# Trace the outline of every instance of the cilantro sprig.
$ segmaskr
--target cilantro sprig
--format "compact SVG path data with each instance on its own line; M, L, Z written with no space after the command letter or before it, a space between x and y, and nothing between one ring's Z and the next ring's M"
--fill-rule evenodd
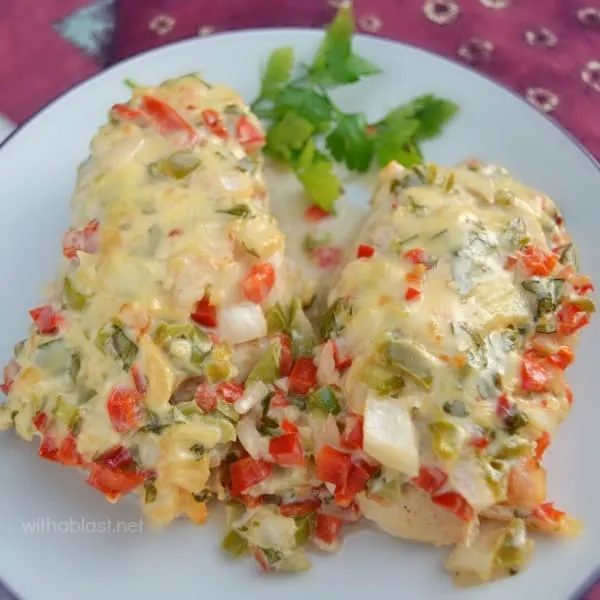
M343 7L329 26L311 64L297 67L292 47L277 48L270 56L262 72L260 93L252 104L252 109L259 117L268 121L266 153L291 167L313 203L330 212L334 212L335 202L342 192L341 183L334 170L334 162L342 163L349 171L366 172L375 161L382 167L393 159L408 167L424 161L419 143L439 135L458 109L454 102L430 94L421 96L391 110L378 122L368 123L363 113L345 113L334 104L327 91L331 88L357 82L364 78L381 72L379 68L353 52L354 19L351 7Z

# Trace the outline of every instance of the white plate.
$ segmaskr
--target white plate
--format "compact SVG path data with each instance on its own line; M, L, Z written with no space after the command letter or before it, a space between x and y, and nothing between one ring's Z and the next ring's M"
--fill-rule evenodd
M600 520L598 516L600 436L600 406L595 378L600 347L598 321L584 333L577 363L568 371L575 395L574 410L548 454L550 497L586 521L585 533L575 541L552 540L539 543L532 567L518 577L477 590L455 591L441 567L444 551L396 540L367 530L349 536L339 555L315 557L313 570L305 574L264 578L250 561L231 563L219 552L220 528L214 521L201 530L181 521L162 534L131 532L139 518L135 501L112 506L84 483L77 472L37 459L35 447L8 433L0 435L0 578L25 600L198 598L209 594L218 598L304 599L325 597L363 600L367 593L377 597L497 599L510 597L546 600L563 600L571 595L600 563ZM77 164L86 157L88 142L114 102L128 98L123 77L151 83L191 71L201 71L209 81L225 81L250 99L257 93L259 64L275 46L293 44L299 59L308 61L323 33L303 30L270 30L235 33L184 42L142 55L102 73L51 104L23 127L0 150L0 188L2 197L0 272L3 283L0 361L9 360L13 343L24 336L28 323L27 310L40 301L42 285L53 277L60 251L61 234L69 225L68 200L74 184ZM584 270L600 283L600 265L593 258L598 246L600 222L600 170L563 132L517 97L464 68L413 48L369 37L357 37L355 49L381 67L385 73L335 94L347 109L366 111L371 118L415 95L431 91L454 99L463 110L441 139L425 147L428 158L450 165L469 155L504 164L520 178L550 194L563 207L568 226L580 246ZM98 530L108 522L130 522L130 533L76 533L77 524L83 521ZM67 520L71 519L70 533L63 532Z

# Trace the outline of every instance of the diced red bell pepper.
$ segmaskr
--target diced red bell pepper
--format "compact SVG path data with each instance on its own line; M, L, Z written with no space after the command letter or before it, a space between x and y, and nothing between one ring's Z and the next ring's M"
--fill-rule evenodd
M143 416L143 409L142 405L143 397L137 390L132 389L121 386L117 386L112 390L107 402L107 410L112 424L115 430L120 433L125 433L136 429L142 424Z
M492 441L486 436L481 435L475 437L471 439L470 444L473 447L478 450L484 450Z
M342 434L340 440L342 447L352 450L358 449L362 449L363 445L363 417L360 415L349 415L345 420L343 433Z
M333 545L337 543L341 529L343 525L343 520L337 517L321 513L317 513L315 525L315 532L314 534L317 539L328 545Z
M293 365L293 361L292 346L290 338L286 335L282 334L279 334L278 337L280 341L280 355L279 359L280 365L280 373L281 377L285 377L289 375Z
M230 490L232 495L237 496L268 477L271 473L273 468L271 464L261 460L256 460L249 456L230 464L229 470L231 481L231 486Z
M130 472L135 465L135 461L131 452L129 449L121 445L119 445L103 453L95 462L95 463L106 467L111 470L121 470L126 469Z
M307 357L300 357L294 365L290 373L288 383L290 391L300 394L306 394L316 383L317 368L312 359Z
M446 484L448 477L446 473L437 467L420 467L419 475L411 480L413 484L429 494L432 495L436 494Z
M375 251L374 247L364 244L362 244L358 246L357 253L357 257L358 259L365 258L370 258L374 255Z
M211 413L216 409L218 401L218 390L207 383L204 382L199 384L195 392L195 400L197 405L206 413Z
M247 152L251 153L256 152L264 146L265 141L265 137L261 130L256 126L245 116L241 116L237 122L235 128L235 136L237 141Z
M408 287L405 294L405 299L408 301L414 301L420 298L422 292L418 289L413 287Z
M429 257L426 252L422 249L418 248L414 248L409 250L403 254L404 258L413 264L417 265L419 264L424 265L427 269L431 269L433 265L432 265Z
M504 393L499 396L496 407L496 414L502 421L511 414L512 404L505 393Z
M336 488L336 492L344 489L348 480L352 466L351 456L347 453L338 450L328 445L324 445L315 456L316 472L318 479L324 482L332 483Z
M331 343L333 346L333 355L336 368L338 371L342 371L348 368L352 365L352 358L347 356L345 357L341 357L339 348L336 342L331 340L327 343Z
M565 394L569 405L572 405L573 401L573 394L571 389L569 385L567 384L565 384Z
M289 433L298 434L299 431L297 426L294 423L287 419L283 419L280 426L283 432Z
M144 475L131 471L121 471L111 469L103 465L92 463L90 466L88 477L86 481L88 484L101 492L109 499L113 501L131 492L141 485L142 485L145 479Z
M533 509L532 516L543 522L554 523L558 524L563 519L566 517L566 512L556 509L553 502L547 502L539 505Z
M308 222L315 223L320 221L331 216L331 214L319 206L314 204L305 210L304 214L305 218Z
M569 336L574 334L583 327L589 324L590 320L590 315L573 304L566 304L560 308L557 314L558 329L559 333Z
M511 270L517 263L517 259L513 256L509 255L506 260L504 267L505 270Z
M6 395L8 395L21 368L19 364L13 357L3 369L3 382L0 386L0 390Z
M192 146L198 142L198 134L192 125L188 122L171 106L165 102L157 98L149 96L142 96L140 100L140 108L150 119L154 127L163 137L175 140L182 146Z
M573 286L577 294L582 296L595 289L593 284L590 282L586 282L588 283L578 284Z
M64 256L69 259L73 259L77 257L77 252L80 251L88 253L96 253L99 243L99 221L95 219L87 223L83 228L70 230L64 234L62 243Z
M558 262L558 257L552 253L545 253L536 247L531 245L528 245L520 250L519 255L521 262L530 274L544 277L550 275L550 274Z
M293 405L287 398L284 392L279 388L275 387L274 395L271 399L271 404L269 405L273 408L282 408L287 407Z
M545 430L541 435L536 441L535 456L538 461L542 460L543 455L551 443L551 438L550 434Z
M524 355L521 370L521 386L524 391L539 393L550 391L549 382L551 374L546 360L534 350L527 350Z
M57 333L63 321L63 316L59 313L55 312L53 308L49 305L44 305L28 311L39 333L43 335L49 335Z
M77 466L83 464L83 460L77 449L77 444L74 435L71 433L64 439L59 447L55 456L55 460L66 466Z
M249 273L244 278L241 284L244 297L250 301L259 304L268 296L274 286L276 277L273 265L268 262L264 262L253 266Z
M261 548L254 546L252 549L252 553L254 558L259 565L262 572L266 575L271 571L271 566L265 553Z
M571 348L567 346L560 346L558 352L549 356L548 361L553 365L557 367L562 370L564 370L575 360L575 356Z
M191 315L192 320L202 326L209 327L217 327L217 310L215 306L210 303L210 298L208 294L205 294L201 300L197 302Z
M325 269L337 267L341 264L343 257L343 250L336 246L320 246L313 249L310 253L310 260L320 268Z
M131 122L136 122L140 124L147 122L147 116L141 111L135 108L130 107L126 104L119 103L112 106L111 110L111 114L116 118L122 121Z
M292 517L296 518L305 516L317 510L321 504L318 499L308 499L292 503L284 504L279 505L280 514L285 517Z
M298 434L294 433L286 433L282 435L271 439L269 445L269 451L275 463L283 467L304 466L306 463L304 456L304 451Z
M227 382L217 385L217 394L221 396L227 403L232 404L236 402L244 393L244 388L240 385L236 384L232 382Z
M451 491L432 497L432 501L436 504L445 508L454 513L457 517L466 522L471 521L475 516L475 512L473 508L461 494Z
M38 453L40 457L50 460L55 461L58 450L56 443L52 437L46 434L42 439Z
M261 502L261 496L252 496L248 494L241 494L239 497L241 501L247 508L251 509L260 506Z
M222 115L214 109L206 109L201 112L201 116L206 127L215 135L223 139L228 139L228 131Z
M45 412L39 410L32 419L32 424L38 431L43 432L46 430L49 421L48 416Z
M365 490L367 484L373 473L373 469L369 468L366 464L352 464L346 481L343 487L338 490L336 486L335 501L336 505L343 507L349 507L357 494Z

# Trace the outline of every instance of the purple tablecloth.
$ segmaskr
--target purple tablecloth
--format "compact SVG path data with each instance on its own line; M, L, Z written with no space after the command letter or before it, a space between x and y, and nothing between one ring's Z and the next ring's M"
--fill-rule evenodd
M600 0L354 0L359 31L407 42L465 63L510 87L536 107L562 123L595 157L600 159ZM0 113L18 123L24 121L51 99L108 65L142 51L184 38L232 29L283 26L321 27L333 18L339 0L0 0ZM585 593L581 600L600 600L600 584Z

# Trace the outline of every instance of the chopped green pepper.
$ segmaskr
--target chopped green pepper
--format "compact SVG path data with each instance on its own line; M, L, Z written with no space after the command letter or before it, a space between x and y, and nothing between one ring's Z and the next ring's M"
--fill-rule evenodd
M119 325L115 323L110 323L101 329L98 335L97 342L100 348L119 362L124 370L128 371L135 360L138 350L136 344L130 340Z
M149 504L154 502L157 497L157 489L155 484L156 478L153 477L148 479L144 482L144 500L145 504Z
M523 427L527 426L529 420L526 414L520 410L515 407L504 419L504 423L509 433L513 434Z
M208 488L207 488L198 493L192 493L192 497L196 502L203 503L207 502L215 498L216 494Z
M344 328L347 317L351 315L351 307L347 299L339 298L325 311L321 319L320 326L320 334L323 339L326 340L337 337Z
M248 541L235 530L231 530L225 537L222 542L222 546L223 550L235 558L243 556L248 550Z
M377 363L369 363L365 368L363 372L363 381L367 386L375 391L380 395L397 395L405 387L405 381L403 377L392 370L387 366Z
M58 397L58 401L53 413L55 418L64 424L69 430L79 418L79 411L77 407L67 402L62 397Z
M72 282L69 277L66 277L63 284L63 293L64 301L67 307L79 312L83 311L87 306L91 297L76 290Z
M309 403L316 408L328 414L337 415L341 410L338 398L336 394L331 387L325 386L313 392L309 395Z
M309 515L305 515L307 516L295 518L296 528L295 536L295 540L296 546L300 546L306 542L310 538L312 529L312 517Z
M154 339L156 343L166 349L169 353L180 361L185 366L189 367L192 371L197 372L201 370L205 360L212 348L212 343L209 337L198 327L194 324L188 323L168 323L164 322L159 325L154 334ZM185 345L182 352L179 342L184 342Z
M252 369L247 379L248 382L261 381L267 384L273 384L279 378L280 370L280 355L281 349L279 340L273 340L270 345L257 362Z
M246 219L251 218L255 215L249 205L243 204L238 204L228 209L215 211L218 213L226 214L240 218Z
M522 282L522 287L527 291L536 295L537 305L536 313L538 318L542 317L547 314L553 313L557 308L561 301L564 293L565 285L564 280L555 278L547 279L533 278Z
M272 335L279 332L288 332L288 325L284 310L280 303L278 302L267 309L265 313L268 334Z
M165 158L159 160L153 163L149 167L149 171L152 176L162 176L176 180L182 180L191 174L200 164L200 160L189 149L176 152Z
M509 460L528 455L531 450L531 444L525 439L520 437L512 436L505 441L496 453L496 458L503 460Z
M47 371L51 374L56 374L67 371L69 367L71 359L71 355L64 339L58 338L39 345L37 351L35 359L36 364Z
M496 554L496 562L504 568L509 569L513 568L518 569L523 566L525 555L525 547L523 542L526 538L526 532L525 525L522 519L515 519L512 523L510 529L503 538Z
M436 455L443 459L451 459L458 453L458 428L454 424L447 421L438 421L440 422L429 423L428 428L432 437L433 450Z
M393 336L386 340L381 347L381 351L383 355L389 363L400 370L403 375L409 378L428 391L433 383L432 362L427 353L409 341L400 338L396 336Z

